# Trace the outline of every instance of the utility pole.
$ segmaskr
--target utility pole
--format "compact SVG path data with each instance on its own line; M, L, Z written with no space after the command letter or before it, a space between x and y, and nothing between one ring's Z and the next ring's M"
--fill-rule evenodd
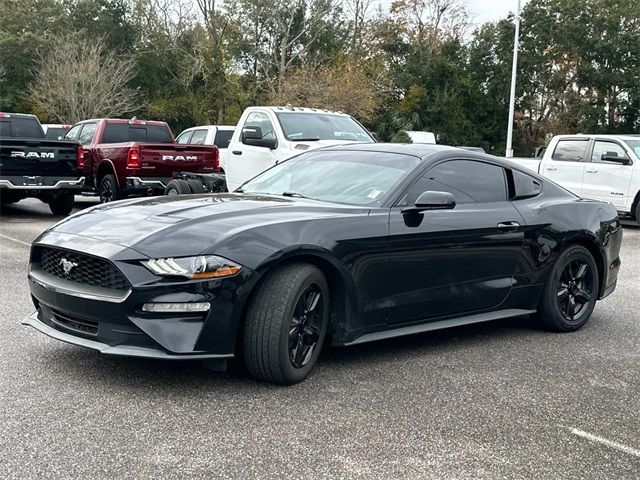
M507 158L513 158L513 147L512 149L515 102L516 79L517 73L517 64L519 47L519 43L521 7L521 0L518 0L517 5L517 11L515 19L515 33L513 53L511 84L509 110L509 119L507 136L506 155Z

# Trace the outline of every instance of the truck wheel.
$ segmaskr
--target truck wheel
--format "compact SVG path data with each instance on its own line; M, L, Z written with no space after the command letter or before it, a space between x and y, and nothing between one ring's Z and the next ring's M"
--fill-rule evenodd
M193 179L187 180L188 183L190 188L190 192L194 194L196 194L205 193L206 191L203 185L200 181Z
M243 340L243 349L246 366L252 376L273 383L288 385L300 382L306 378L318 359L327 330L329 315L329 290L325 277L317 267L303 263L295 263L276 268L268 273L250 301L247 312Z
M598 270L594 259L589 250L581 246L573 245L563 251L556 263L544 289L543 296L538 311L540 318L549 329L560 332L571 332L579 329L588 321L593 311L598 296L599 286Z
M57 195L52 198L48 201L49 208L54 215L68 215L73 210L75 201L73 193L68 192L64 192Z
M640 200L636 206L635 213L635 217L636 221L640 224Z
M127 195L123 190L119 188L116 180L115 176L111 174L107 174L101 179L99 187L100 203L105 203L122 199L125 199Z
M178 179L173 180L169 181L165 189L165 195L179 195L190 194L191 190L188 182L184 180Z

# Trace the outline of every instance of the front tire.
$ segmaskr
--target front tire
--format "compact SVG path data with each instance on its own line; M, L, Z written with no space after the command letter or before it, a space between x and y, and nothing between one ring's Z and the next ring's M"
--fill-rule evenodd
M247 368L252 376L268 382L284 385L291 385L303 381L313 369L322 348L328 325L330 303L328 285L324 276L318 268L309 264L296 263L279 267L268 273L250 301L246 317L243 345L244 356Z
M569 332L578 330L588 321L595 307L599 290L599 279L597 267L594 259L589 250L581 246L573 245L564 250L558 259L544 290L543 297L538 310L540 318L549 329L560 332Z
M69 215L73 209L75 201L74 194L69 192L64 192L66 193L61 193L55 196L48 201L49 208L54 215Z

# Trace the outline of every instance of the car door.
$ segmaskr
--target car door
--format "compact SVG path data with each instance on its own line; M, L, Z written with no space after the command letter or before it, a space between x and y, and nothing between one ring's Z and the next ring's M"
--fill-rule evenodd
M249 145L242 143L242 133L245 129L256 128L260 129L263 139L277 138L273 123L266 112L260 111L255 111L248 114L247 118L241 129L239 142L235 142L230 146L231 152L228 162L233 164L228 165L229 182L235 187L254 177L258 174L274 165L276 160L275 151L265 147Z
M586 166L585 170L583 192L582 197L594 199L613 203L622 212L635 198L629 198L632 175L632 161L627 165L602 160L602 155L609 152L619 157L629 157L623 146L616 141L607 139L595 139L590 154L590 162ZM632 197L636 196L634 191Z
M590 139L587 137L568 137L559 139L551 155L548 160L543 161L541 174L569 190L575 194L581 196L583 192L583 182L587 157L587 150Z
M388 317L389 324L403 324L450 315L475 312L497 306L507 297L512 288L514 272L523 248L524 232L524 221L507 197L506 175L503 167L490 163L463 159L446 161L432 167L411 186L398 204L390 210L389 266ZM414 204L418 196L425 191L445 191L453 194L456 200L455 209L426 211L418 218L410 217L402 213L402 207Z

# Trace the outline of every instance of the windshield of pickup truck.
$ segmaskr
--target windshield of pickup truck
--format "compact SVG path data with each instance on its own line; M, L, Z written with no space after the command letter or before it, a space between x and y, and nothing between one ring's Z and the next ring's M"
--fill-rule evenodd
M345 141L372 142L374 141L369 133L352 118L347 116L318 113L309 113L275 112L286 138L291 141L337 140Z
M281 163L264 172L243 185L238 191L246 193L274 195L289 197L299 197L329 202L363 206L381 204L397 183L420 162L418 158L406 155L375 152L342 151L328 152L317 151L303 154Z
M627 140L626 142L629 147L633 150L637 157L640 157L640 140Z

